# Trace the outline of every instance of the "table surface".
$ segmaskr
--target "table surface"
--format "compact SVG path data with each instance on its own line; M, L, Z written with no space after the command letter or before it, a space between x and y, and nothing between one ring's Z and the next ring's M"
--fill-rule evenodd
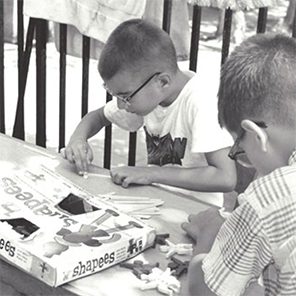
M114 184L110 178L102 177L91 177L85 179L77 175L73 166L65 160L58 154L25 142L0 134L0 161L15 162L25 165L31 162L42 161L42 163L48 163L57 172L91 193L96 194L106 194L112 192L122 195L139 196L163 199L164 203L161 207L160 215L149 219L146 223L156 228L157 233L170 233L169 240L175 243L185 243L189 241L185 234L180 227L181 223L187 220L188 213L197 213L208 208L210 206L197 201L181 196L171 191L154 186L132 186L126 189ZM44 295L60 295L113 296L118 294L131 296L136 295L159 295L158 291L152 290L141 291L139 287L141 283L130 270L121 267L117 265L97 273L71 282L57 288L52 288L31 276L0 259L0 287L1 295L5 296ZM159 262L162 269L165 269L169 261L165 258L165 254L160 252L157 245L156 248L149 248L135 258L153 263ZM92 172L109 176L108 170L92 166L90 169ZM184 276L179 280L184 281Z

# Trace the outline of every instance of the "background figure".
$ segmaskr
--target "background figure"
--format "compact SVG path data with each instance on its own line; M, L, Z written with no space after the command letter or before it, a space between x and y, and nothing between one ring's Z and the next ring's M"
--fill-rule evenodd
M236 11L234 10L232 14L232 21L231 38L233 43L238 44L242 42L244 40L246 28L246 24L245 15L244 11ZM222 37L224 25L225 15L225 10L220 10L218 23L216 32L215 37L218 38Z
M180 61L189 59L190 38L189 15L188 11L187 0L172 0L172 11L171 20L170 35L176 49L177 55L178 60ZM162 27L163 7L163 0L147 0L144 16L143 18L148 20L153 23L161 27Z
M288 6L286 15L284 19L284 23L286 23L289 27L291 30L295 16L296 4L296 0L289 0L289 6Z
M295 16L296 6L296 0L289 0L289 4L287 8L286 14L284 18L279 20L278 24L276 25L274 30L275 32L288 33L292 30L292 28Z

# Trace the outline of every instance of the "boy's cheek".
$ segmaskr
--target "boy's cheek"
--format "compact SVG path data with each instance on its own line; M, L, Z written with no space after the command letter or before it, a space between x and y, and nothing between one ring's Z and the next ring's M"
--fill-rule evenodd
M125 109L125 105L127 105L125 103L118 99L117 100L117 105L118 109Z

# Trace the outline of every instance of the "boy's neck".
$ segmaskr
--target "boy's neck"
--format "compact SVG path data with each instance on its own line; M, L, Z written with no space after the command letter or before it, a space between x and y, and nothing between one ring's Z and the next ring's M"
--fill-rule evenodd
M288 165L288 162L291 155L296 148L296 133L294 129L290 128L275 127L271 127L269 133L270 140L269 138L270 143L273 153L273 160L277 160L278 164L277 167L285 166Z
M178 70L174 76L172 78L171 85L165 99L159 104L163 107L166 107L172 104L177 98L184 87L187 83L193 76L194 75L187 71L187 72L179 70Z

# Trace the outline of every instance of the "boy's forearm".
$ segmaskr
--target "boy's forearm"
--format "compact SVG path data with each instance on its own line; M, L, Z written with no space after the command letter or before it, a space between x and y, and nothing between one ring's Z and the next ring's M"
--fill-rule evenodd
M228 192L233 190L236 182L236 178L231 174L229 174L224 170L211 166L205 167L188 168L180 167L151 167L152 170L154 170L153 175L153 182L168 185L175 186L192 190L206 192Z
M105 126L110 125L110 121L104 116L103 108L100 108L100 109L92 111L85 115L76 128L71 137L71 139L78 138L85 140L85 141L93 136L97 133Z
M182 289L182 295L191 296L214 296L217 294L215 294L209 289L204 280L204 274L202 268L202 262L205 257L208 254L199 254L192 259L189 266L187 277L184 287Z

